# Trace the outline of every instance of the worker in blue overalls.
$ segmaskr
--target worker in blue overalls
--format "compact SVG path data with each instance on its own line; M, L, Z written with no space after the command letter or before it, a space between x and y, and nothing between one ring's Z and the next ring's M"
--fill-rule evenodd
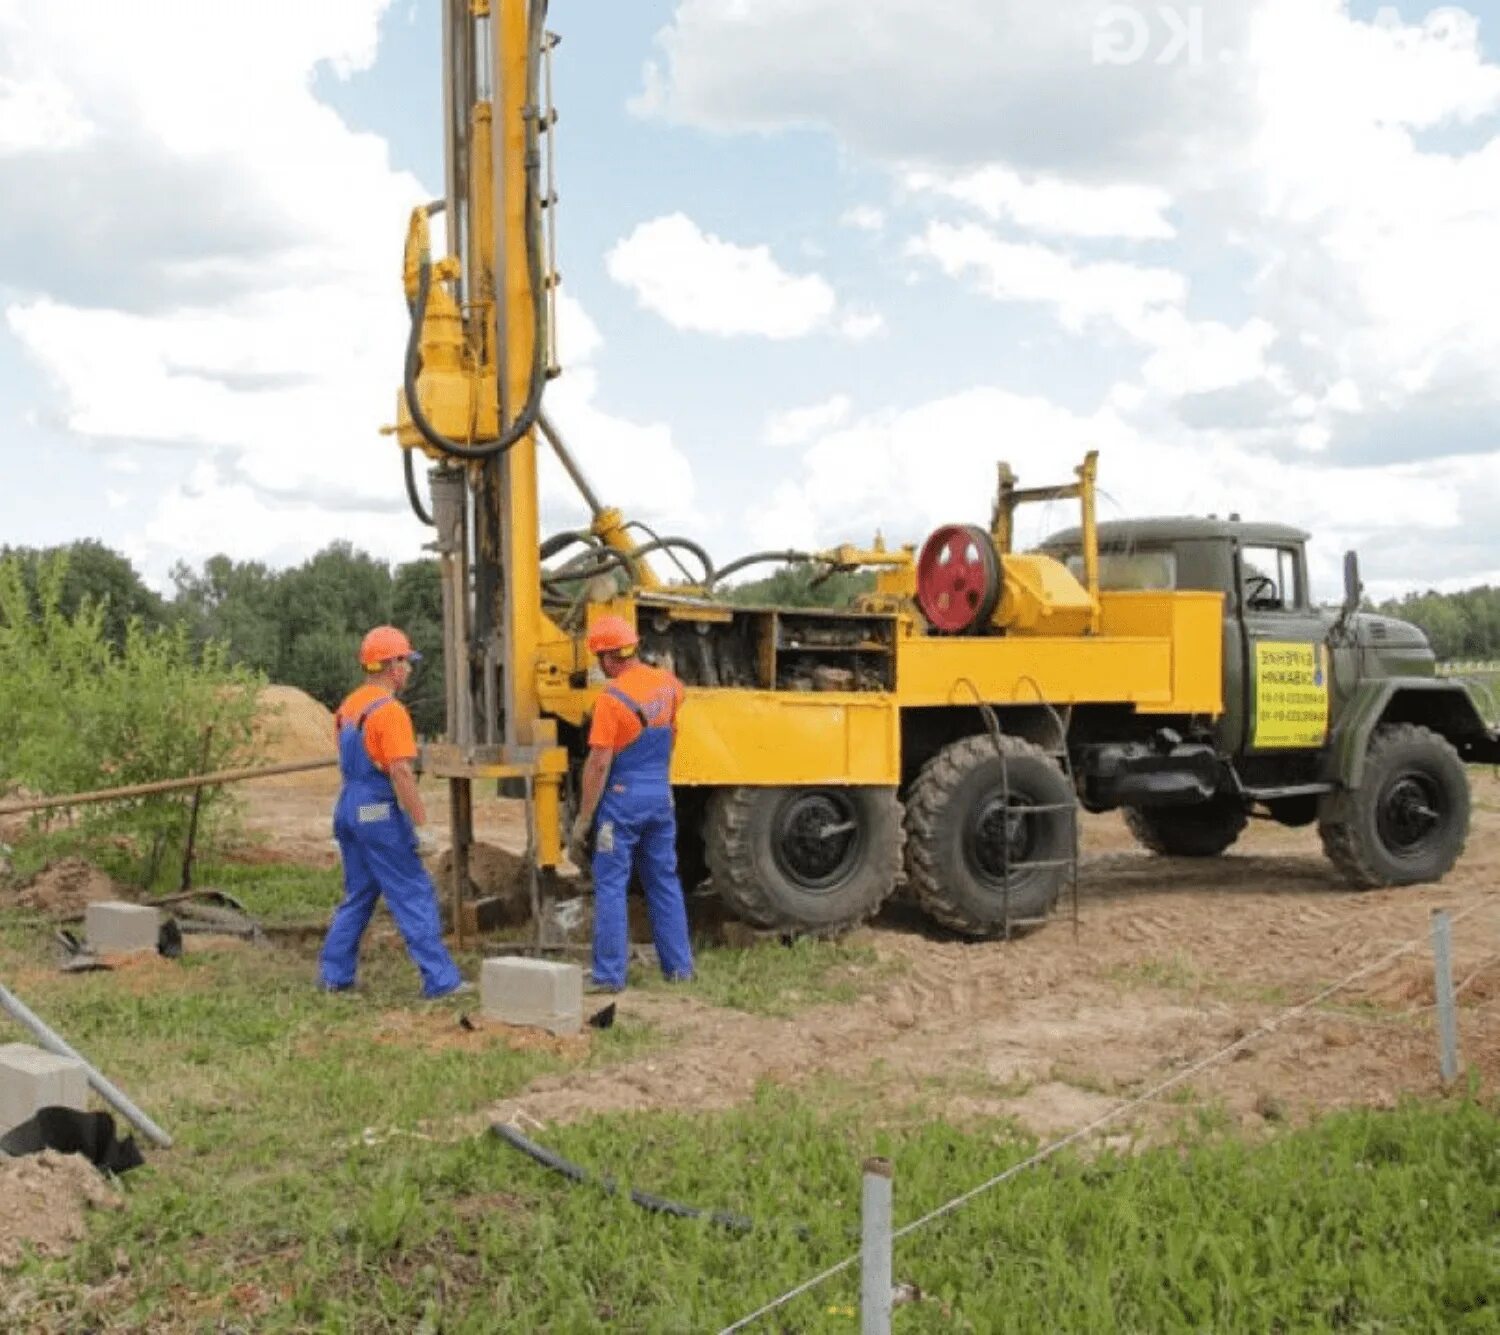
M333 824L343 863L344 897L334 913L320 957L320 986L330 993L351 990L355 984L360 942L378 900L382 895L421 976L423 995L433 999L469 990L443 942L436 893L419 855L419 830L427 818L413 768L417 750L411 716L398 699L419 659L405 634L392 626L373 629L362 642L360 659L368 680L345 699L334 716L342 781Z
M595 705L578 813L569 838L569 856L581 868L586 860L590 833L594 836L592 869L595 891L591 992L619 992L626 984L628 956L627 893L633 868L640 872L660 967L668 981L688 981L694 970L683 892L677 871L676 826L669 772L678 711L684 697L684 686L672 673L639 662L635 629L621 617L606 614L592 622L587 641L609 683Z

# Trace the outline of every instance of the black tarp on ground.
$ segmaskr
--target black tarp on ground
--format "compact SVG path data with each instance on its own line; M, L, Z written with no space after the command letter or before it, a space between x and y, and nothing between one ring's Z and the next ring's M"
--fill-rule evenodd
M15 1157L38 1153L47 1149L83 1155L98 1168L117 1175L142 1165L145 1161L132 1136L118 1137L113 1117L107 1112L81 1112L67 1107L47 1107L0 1138L0 1151Z

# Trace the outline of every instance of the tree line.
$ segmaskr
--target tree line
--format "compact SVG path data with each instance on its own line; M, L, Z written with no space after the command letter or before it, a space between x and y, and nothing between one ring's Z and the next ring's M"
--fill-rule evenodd
M171 590L165 597L149 588L127 558L96 541L86 540L51 549L2 548L0 554L18 565L34 595L39 573L51 557L66 557L58 598L61 612L70 615L88 602L99 606L105 637L122 647L132 621L149 630L181 627L195 647L217 642L230 663L303 690L333 708L358 678L356 659L359 640L372 625L391 622L405 629L425 658L409 699L419 731L432 736L443 731L441 593L437 561L427 558L391 565L338 540L298 565L281 569L217 554L196 568L181 562L171 570ZM1415 623L1426 633L1439 659L1500 658L1500 589L1485 585L1456 593L1416 592L1378 604L1376 611ZM870 587L868 574L823 577L811 566L785 567L727 591L736 602L799 605L840 603Z
M1380 613L1414 623L1426 634L1439 660L1500 659L1500 588L1482 585L1461 592L1443 593L1432 591L1413 593L1380 603L1376 609Z
M440 583L436 560L426 559L392 565L336 541L296 567L278 569L217 554L197 568L180 562L170 571L171 591L164 597L149 588L126 557L95 541L84 540L56 548L0 548L0 559L18 568L35 604L44 573L60 556L63 573L56 595L60 612L69 618L89 603L100 609L104 638L122 650L132 623L148 631L181 630L195 649L217 644L229 663L276 682L299 687L332 709L358 680L357 651L361 637L373 625L388 623L403 626L425 658L409 697L418 729L428 735L442 732L443 723Z
M333 709L358 679L357 652L360 639L371 626L388 623L402 627L425 657L407 697L418 732L432 737L444 731L441 589L438 562L429 558L391 565L337 540L297 566L280 569L216 554L197 568L180 562L170 571L171 591L164 597L150 588L125 556L92 539L50 548L0 548L0 557L18 568L35 602L42 571L55 561L63 573L57 595L60 613L71 616L90 603L99 609L105 639L122 650L132 623L150 631L181 628L195 648L218 644L229 662L278 683L296 686ZM764 579L736 586L728 592L736 601L790 605L839 604L872 584L867 576L838 574L822 580L811 566L779 569Z

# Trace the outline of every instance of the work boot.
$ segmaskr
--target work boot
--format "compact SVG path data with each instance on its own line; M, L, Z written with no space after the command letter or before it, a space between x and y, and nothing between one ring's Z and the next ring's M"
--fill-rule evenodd
M466 980L462 980L449 990L435 996L423 998L429 1001L440 1001L458 997L465 997L476 993L478 989L475 983Z
M624 992L624 986L607 983L596 979L591 975L585 980L584 995L615 995Z

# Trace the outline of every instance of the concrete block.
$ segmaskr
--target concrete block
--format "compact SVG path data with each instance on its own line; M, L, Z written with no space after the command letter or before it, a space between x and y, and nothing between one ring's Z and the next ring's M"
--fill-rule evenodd
M27 1044L14 1043L0 1046L0 1135L28 1120L42 1108L59 1106L87 1111L88 1082L85 1065L77 1060L58 1056Z
M480 978L481 1008L485 1015L505 1023L543 1028L558 1035L580 1033L583 1020L583 972L577 965L525 958L492 958L483 962Z
M153 907L116 901L88 904L85 916L86 937L89 948L96 954L119 954L156 950L162 919L161 911Z

